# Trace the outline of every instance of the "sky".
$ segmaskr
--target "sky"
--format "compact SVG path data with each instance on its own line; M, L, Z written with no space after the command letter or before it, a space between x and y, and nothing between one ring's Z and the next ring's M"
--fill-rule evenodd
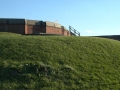
M120 33L120 0L0 0L0 18L22 18L34 20L38 20L55 22L57 19L57 23L58 23L64 26L68 29L69 25L76 29L76 30L80 32L81 36L89 36L108 35L119 35Z

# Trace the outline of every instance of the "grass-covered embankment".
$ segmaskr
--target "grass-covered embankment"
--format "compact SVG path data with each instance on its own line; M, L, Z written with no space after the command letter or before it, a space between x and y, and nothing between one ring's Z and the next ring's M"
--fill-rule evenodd
M89 89L91 90L96 89L107 90L112 89L116 90L120 89L120 42L118 41L107 39L92 37L76 37L48 36L24 36L17 34L4 33L0 33L0 88L4 90L14 90L23 89L27 90L31 89L40 90L67 90L65 89L72 90L80 89L84 90Z

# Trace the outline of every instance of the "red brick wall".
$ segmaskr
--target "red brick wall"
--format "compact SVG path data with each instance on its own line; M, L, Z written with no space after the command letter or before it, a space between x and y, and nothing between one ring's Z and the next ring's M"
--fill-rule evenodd
M26 34L38 34L42 32L42 27L40 26L31 25L27 25L26 27L27 31L26 29Z
M42 25L44 26L38 25L28 25L24 24L26 25L12 24L0 24L0 31L13 32L13 33L26 34L37 34L41 33L54 34L58 34L68 36L70 36L70 33L67 31L63 29L65 28L59 28L48 26Z
M64 30L64 35L67 36L67 32L68 31Z
M60 28L52 27L48 27L47 25L46 29L46 33L51 34L62 34L62 29Z
M24 30L25 33L23 34L28 34L27 29L27 25L25 25L25 32Z
M71 36L70 32L69 31L67 36Z
M33 34L33 26L31 25L32 26L28 25L27 26L27 34Z

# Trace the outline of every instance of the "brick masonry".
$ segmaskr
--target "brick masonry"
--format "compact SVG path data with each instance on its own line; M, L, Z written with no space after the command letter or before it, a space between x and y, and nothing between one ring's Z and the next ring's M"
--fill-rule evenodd
M60 24L52 22L46 21L46 22L35 20L18 19L0 18L0 19L0 32L10 32L22 34L39 34L43 33L48 34L55 34L60 35L69 36L71 35L69 31L65 29L65 27L60 25Z

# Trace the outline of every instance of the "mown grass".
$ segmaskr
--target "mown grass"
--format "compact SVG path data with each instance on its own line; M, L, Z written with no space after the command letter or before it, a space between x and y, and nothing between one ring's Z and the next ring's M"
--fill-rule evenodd
M25 36L17 34L7 33L0 33L0 89L3 90L20 90L18 89L27 90L65 90L98 90L96 89L103 90L111 90L109 89L119 90L120 88L120 42L118 41L109 39L93 37L78 37L72 36L74 37L58 36Z

